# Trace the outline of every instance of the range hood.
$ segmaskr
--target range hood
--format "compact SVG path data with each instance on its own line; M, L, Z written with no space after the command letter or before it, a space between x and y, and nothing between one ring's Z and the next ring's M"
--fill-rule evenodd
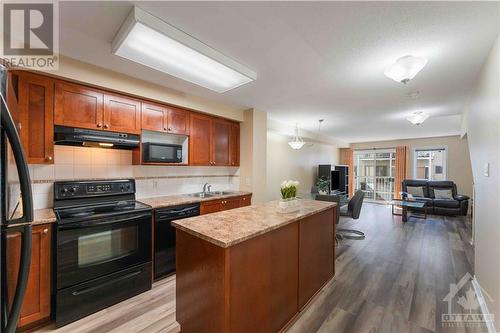
M139 147L140 137L139 135L98 130L93 130L69 127L61 126L54 126L54 143L60 145L81 146L123 149L131 149Z

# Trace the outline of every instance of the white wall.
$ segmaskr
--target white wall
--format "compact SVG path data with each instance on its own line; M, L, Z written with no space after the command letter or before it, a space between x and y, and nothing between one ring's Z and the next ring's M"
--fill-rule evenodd
M469 146L475 190L475 275L480 285L493 298L492 302L486 298L490 312L494 313L496 319L495 324L497 331L500 330L500 209L499 201L500 189L500 92L500 36L496 42L479 76L474 94L464 118L464 128L467 134ZM485 176L483 170L485 163L489 163L490 172L489 177Z
M267 130L267 113L256 109L249 109L244 112L244 120L241 124L240 133L241 137L240 144L240 157L241 173L240 189L243 191L249 191L253 193L252 202L255 203L266 201L266 160L267 156L266 154L267 146L266 142Z
M303 193L310 192L311 186L316 182L318 164L338 164L338 146L331 144L314 142L306 144L301 150L292 150L288 144L290 136L268 130L267 137L267 200L274 200L279 199L280 195L279 189L282 181L291 179L300 181L299 192Z

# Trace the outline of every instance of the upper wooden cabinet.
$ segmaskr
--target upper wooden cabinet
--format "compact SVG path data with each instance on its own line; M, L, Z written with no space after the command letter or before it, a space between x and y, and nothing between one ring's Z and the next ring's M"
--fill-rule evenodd
M146 130L157 131L166 131L167 129L166 125L167 117L168 110L163 106L156 104L142 102L142 129Z
M239 166L240 164L240 124L236 122L234 122L231 126L230 148L230 165L233 166Z
M104 117L103 128L110 131L131 133L140 134L141 130L141 102L138 100L122 96L108 94L104 94Z
M166 126L168 133L177 134L182 134L186 135L189 134L189 116L190 112L189 111L173 107L168 107L167 122Z
M55 87L54 123L57 125L93 129L103 129L104 94L100 91L80 85L63 82L56 82Z
M8 96L7 101L18 130L28 162L28 163L33 164L53 163L53 106L54 92L53 81L47 77L29 73L30 72L16 72L10 74L8 85Z
M212 123L212 143L211 147L212 159L212 165L219 166L226 166L230 165L230 147L231 127L231 123L225 120L213 118Z
M239 124L235 123L219 118L192 113L191 117L190 128L190 165L222 166L239 165Z
M30 270L27 287L20 315L18 327L28 327L32 326L36 323L49 320L51 313L51 265L52 261L51 250L51 224L33 226L32 232L32 245ZM6 257L7 266L7 287L10 303L16 286L20 260L21 238L21 234L17 232L7 233L6 242L7 252L10 255Z
M141 127L141 105L140 101L126 96L107 93L99 90L86 87L81 85L63 82L56 82L55 87L54 123L57 125L101 130L102 129L111 131L131 133L140 133Z
M192 113L190 119L190 128L189 153L190 157L188 162L192 165L212 165L211 141L212 135L212 118L208 116Z
M151 103L142 102L142 129L169 133L174 134L181 134L185 135L189 134L189 129L190 125L189 118L189 111L177 108Z

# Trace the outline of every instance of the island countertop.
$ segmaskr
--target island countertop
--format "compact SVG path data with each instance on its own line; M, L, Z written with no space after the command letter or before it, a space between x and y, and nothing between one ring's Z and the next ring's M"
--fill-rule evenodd
M278 201L272 201L220 212L175 221L171 222L173 226L188 233L221 247L226 248L294 222L336 206L336 203L303 199L299 199L300 210L292 213L282 213L278 211Z

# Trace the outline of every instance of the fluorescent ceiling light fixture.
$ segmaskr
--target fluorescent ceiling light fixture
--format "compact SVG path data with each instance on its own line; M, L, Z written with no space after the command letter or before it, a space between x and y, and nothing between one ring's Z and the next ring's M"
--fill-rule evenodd
M393 64L384 71L384 74L395 81L405 84L409 82L412 79L423 69L427 62L427 59L420 57L416 57L409 55L400 58Z
M256 80L256 73L182 31L137 7L134 7L116 35L112 43L112 52L116 55L201 86L217 92L222 93Z
M292 149L297 150L301 149L304 145L305 143L303 139L299 136L298 131L298 126L296 123L295 134L295 135L291 142L290 140L288 143Z
M412 115L407 117L406 119L414 125L420 126L428 117L429 119L429 114L422 112L414 112Z

